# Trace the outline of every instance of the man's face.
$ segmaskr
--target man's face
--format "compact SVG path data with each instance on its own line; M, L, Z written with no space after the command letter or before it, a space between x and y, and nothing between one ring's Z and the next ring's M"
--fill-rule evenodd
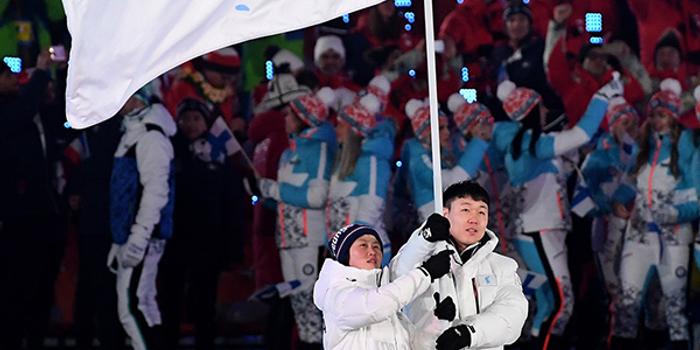
M488 221L488 207L485 202L473 200L471 197L464 197L453 200L449 208L443 208L443 215L450 221L450 234L460 251L475 243L479 242L485 234Z
M382 247L379 241L373 235L367 234L360 237L354 241L350 248L349 261L349 266L365 270L370 270L380 268L383 256Z
M320 57L319 64L319 68L324 74L329 75L335 75L339 73L343 67L344 61L341 55L337 52L333 50L326 50Z
M13 74L9 71L4 71L0 76L0 95L15 95L19 93L19 86L17 74Z
M224 73L217 71L208 69L204 69L203 74L207 82L217 89L221 89L229 86L235 89L237 81L237 75L235 74Z
M530 21L526 15L519 13L511 15L507 18L506 23L506 32L508 36L511 40L521 40L529 34L531 25Z
M607 56L602 50L598 48L594 48L589 51L583 62L583 68L595 76L600 76L607 71L607 64L606 62Z
M679 51L673 47L662 47L657 50L656 55L656 61L657 69L662 70L674 70L678 68L680 64L681 60Z

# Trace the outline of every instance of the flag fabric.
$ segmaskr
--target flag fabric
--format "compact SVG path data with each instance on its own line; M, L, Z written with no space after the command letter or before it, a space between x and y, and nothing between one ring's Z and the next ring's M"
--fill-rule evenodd
M582 218L585 217L596 209L595 203L592 197L592 194L590 190L582 176L581 175L578 179L574 193L571 203L571 211L578 216Z
M130 96L145 84L171 69L205 53L248 40L312 26L379 3L384 0L355 0L349 1L311 0L123 0L63 0L67 18L67 25L72 37L72 44L69 59L66 99L66 112L69 123L73 128L82 129L103 121L116 114Z

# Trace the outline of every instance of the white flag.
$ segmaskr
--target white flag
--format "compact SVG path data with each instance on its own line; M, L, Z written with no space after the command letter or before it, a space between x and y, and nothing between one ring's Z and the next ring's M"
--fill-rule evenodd
M208 52L248 40L312 26L376 4L384 0L147 0L63 0L69 30L72 37L66 96L66 112L68 120L73 128L84 128L103 121L116 114L129 97L141 87L158 76L183 63Z

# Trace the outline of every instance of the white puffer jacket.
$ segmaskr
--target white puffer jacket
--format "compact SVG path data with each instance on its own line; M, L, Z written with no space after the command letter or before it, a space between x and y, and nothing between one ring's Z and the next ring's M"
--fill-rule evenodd
M324 350L355 350L359 349L374 350L410 350L410 336L415 333L410 322L399 310L427 289L430 284L430 276L416 267L390 284L389 269L363 270L343 265L334 260L326 259L322 267L319 278L314 287L314 303L323 313L325 326L324 335Z
M519 337L528 313L528 303L522 291L521 282L516 272L518 265L514 260L493 252L499 240L494 233L488 230L481 246L464 264L458 254L453 254L451 272L433 283L430 287L403 310L416 327L413 349L418 350L434 349L438 337L448 328L462 324L467 324L471 334L471 345L468 349L503 349L503 345L514 343ZM408 273L428 257L446 249L457 250L454 246L445 242L432 243L425 240L418 228L391 263L392 276L400 278ZM441 301L450 296L456 305L457 316L453 322L438 320L434 313L436 303L433 294L438 291Z

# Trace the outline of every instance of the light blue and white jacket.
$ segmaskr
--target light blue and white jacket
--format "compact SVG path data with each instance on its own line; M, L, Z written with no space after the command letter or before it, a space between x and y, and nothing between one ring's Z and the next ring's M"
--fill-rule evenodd
M650 152L648 161L637 174L629 177L634 183L623 184L615 194L615 200L621 203L628 203L634 199L634 206L625 240L644 243L648 233L659 234L665 244L676 245L686 245L692 242L693 234L690 222L696 219L700 211L695 183L695 175L692 171L692 161L695 148L692 139L692 133L687 130L680 135L677 146L679 154L678 164L681 175L677 178L672 175L670 165L672 144L669 134L652 133L646 141L650 146ZM659 224L653 214L669 210L669 205L677 211L677 219L676 223Z
M608 102L601 97L593 96L584 115L573 128L558 132L542 134L537 141L534 154L530 153L529 147L532 131L527 131L522 140L522 154L516 161L512 154L512 143L521 126L519 122L498 122L495 126L493 136L497 149L506 154L505 163L511 185L517 198L514 202L517 208L511 208L519 214L516 223L516 230L521 233L555 229L568 230L570 226L570 213L565 183L565 169L561 156L576 150L590 140L597 130L607 110Z
M620 185L625 182L626 175L633 169L638 149L634 140L630 140L621 144L609 133L604 133L599 139L595 150L588 155L581 168L582 174L596 207L592 214L595 216L602 216L612 213L612 208L613 198Z
M389 261L391 257L391 243L384 226L385 203L391 178L391 171L390 162L394 148L393 144L396 130L392 120L386 120L379 123L362 143L362 148L353 172L342 180L338 178L338 174L332 174L328 200L326 207L327 234L329 238L346 225L357 223L371 226L381 235L383 246L383 264Z
M418 211L420 221L424 221L434 211L433 204L433 175L431 155L416 138L406 140L402 154L403 165L408 167L408 180L412 197ZM457 163L454 167L448 168L442 162L442 182L443 190L452 184L462 181L469 180L476 177L484 155L489 145L486 141L474 137L466 146L463 151L459 151L460 145L453 146L459 152L455 152L458 158Z
M280 158L277 183L279 187L277 238L278 247L282 249L325 245L325 218L324 209L328 195L329 183L335 152L337 147L335 131L331 125L326 122L317 127L306 129L292 137L289 148L285 150Z

